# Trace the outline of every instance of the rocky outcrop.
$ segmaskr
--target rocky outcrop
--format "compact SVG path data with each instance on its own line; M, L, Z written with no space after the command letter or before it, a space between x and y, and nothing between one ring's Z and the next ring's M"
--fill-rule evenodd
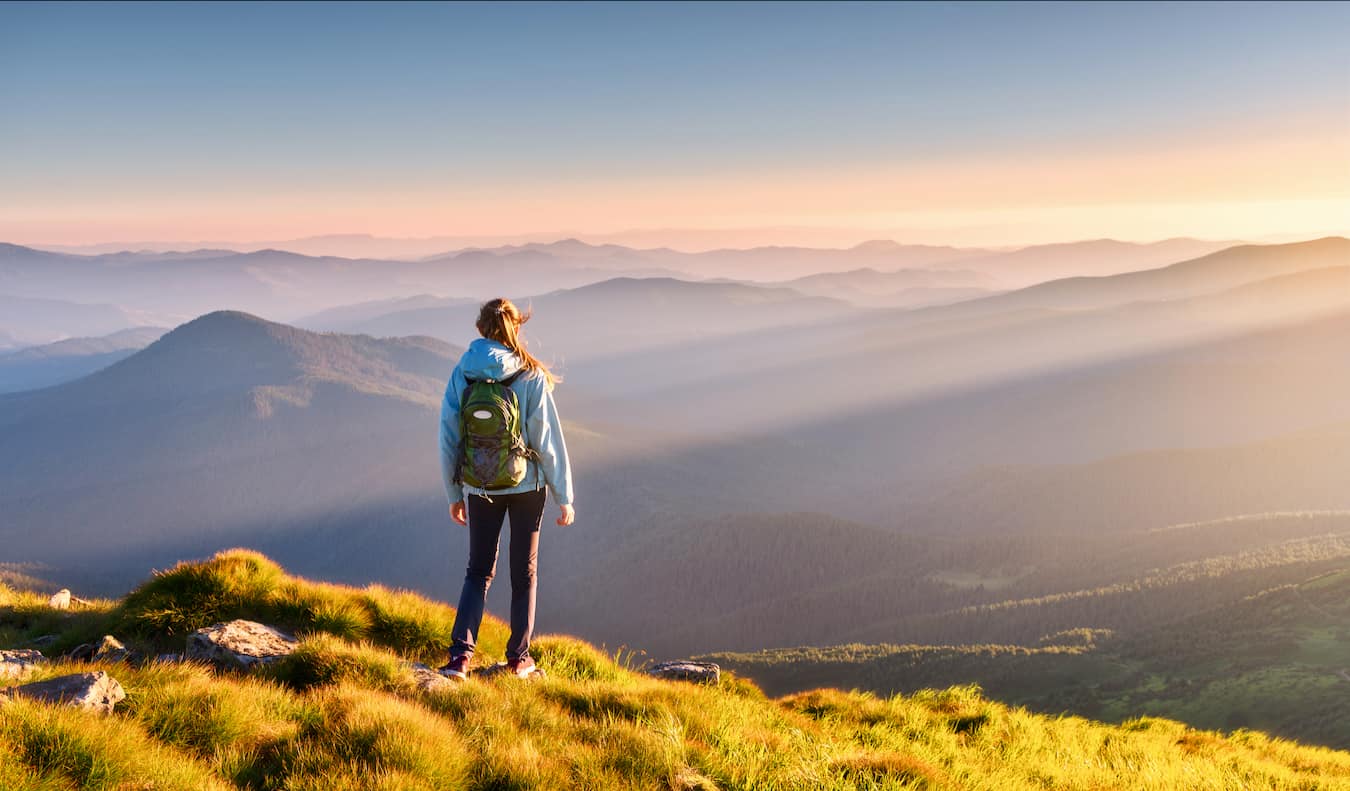
M21 697L43 702L69 705L92 711L111 713L115 705L127 696L121 684L103 671L68 675L9 689L5 694L13 698Z
M273 662L293 652L299 646L295 638L272 627L246 620L236 620L197 630L187 638L186 659L204 660L224 667L247 669Z
M648 668L647 672L651 675L668 680L679 680L699 683L716 684L720 679L720 667L716 663L691 661L685 660L659 663Z
M66 610L70 608L72 597L70 589L62 589L55 594L51 596L48 603L51 608L62 610Z
M19 679L31 672L35 666L46 662L46 658L38 650L26 649L20 650L0 650L0 680L12 680Z

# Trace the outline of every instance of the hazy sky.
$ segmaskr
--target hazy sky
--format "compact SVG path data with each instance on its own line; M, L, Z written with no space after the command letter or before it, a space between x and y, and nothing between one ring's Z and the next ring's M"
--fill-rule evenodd
M0 239L30 244L161 239L273 239L349 231L398 236L562 231L596 235L625 229L815 227L910 241L993 244L1099 237L1154 239L1177 235L1232 239L1350 232L1350 4L760 4L5 4L0 4Z

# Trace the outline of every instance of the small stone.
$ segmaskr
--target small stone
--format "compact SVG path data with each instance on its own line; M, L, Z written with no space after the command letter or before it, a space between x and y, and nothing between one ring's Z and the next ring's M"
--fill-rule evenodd
M105 635L99 645L93 653L92 658L95 661L108 662L113 663L127 661L133 658L135 653L111 635Z
M185 656L189 659L203 660L227 667L247 669L273 662L293 652L298 646L298 642L292 637L272 627L246 620L237 620L201 629L188 636Z
M411 663L407 665L414 679L416 687L421 691L425 692L454 687L455 683L423 663Z
M41 647L55 642L59 639L59 635L50 634L46 635L42 635L27 642L29 645Z
M70 589L62 589L49 598L49 606L55 609L66 610L70 607L72 595Z
M0 679L19 679L31 672L35 666L46 662L46 658L38 651L30 649L20 650L0 650Z
M683 660L659 663L647 669L648 673L656 677L671 680L691 681L698 683L716 684L720 679L720 667L715 663Z
M111 713L115 705L127 696L121 684L104 672L98 671L93 673L72 674L13 688L5 693L12 697L23 697L43 702L65 704L92 711Z

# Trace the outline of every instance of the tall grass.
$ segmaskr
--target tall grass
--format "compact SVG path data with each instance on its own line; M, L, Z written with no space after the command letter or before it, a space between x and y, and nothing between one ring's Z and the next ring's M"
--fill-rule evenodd
M443 649L452 609L406 593L318 584L291 577L259 554L236 551L162 573L120 603L92 610L103 625L124 628L146 642L180 640L184 629L228 617L245 617L294 629L303 637L298 652L255 675L227 673L191 663L107 666L127 689L128 699L109 717L21 702L0 709L0 788L9 789L417 789L920 789L1350 789L1350 754L1298 745L1243 730L1227 736L1157 719L1139 719L1114 727L1073 717L1049 718L990 702L973 686L890 697L823 689L773 701L733 676L712 687L655 680L575 638L541 637L536 654L547 680L473 680L431 692L418 691L406 662L432 657ZM12 592L0 604L3 629L34 615ZM499 653L506 628L489 618L490 650ZM56 663L39 676L70 672L76 666ZM71 616L70 624L89 629L91 616Z

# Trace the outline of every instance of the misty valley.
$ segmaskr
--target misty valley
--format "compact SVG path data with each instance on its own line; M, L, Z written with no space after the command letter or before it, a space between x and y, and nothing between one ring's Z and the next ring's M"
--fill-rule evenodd
M1350 711L1342 706L1350 670L1350 239L1334 237L1280 245L1176 239L1152 245L1100 241L999 250L910 246L879 240L848 249L762 248L695 253L560 241L390 259L309 256L280 250L73 254L0 244L0 582L118 597L156 569L232 547L255 548L305 577L408 588L452 604L461 582L468 538L447 516L437 463L436 419L448 375L473 334L479 302L503 294L534 310L524 337L563 377L556 390L575 472L578 523L543 527L540 562L539 628L662 659L709 657L779 695L827 685L886 693L975 682L1004 702L1116 721L1153 713L1207 728L1250 728L1342 749L1350 747ZM490 610L505 613L510 589L503 579L489 593Z

